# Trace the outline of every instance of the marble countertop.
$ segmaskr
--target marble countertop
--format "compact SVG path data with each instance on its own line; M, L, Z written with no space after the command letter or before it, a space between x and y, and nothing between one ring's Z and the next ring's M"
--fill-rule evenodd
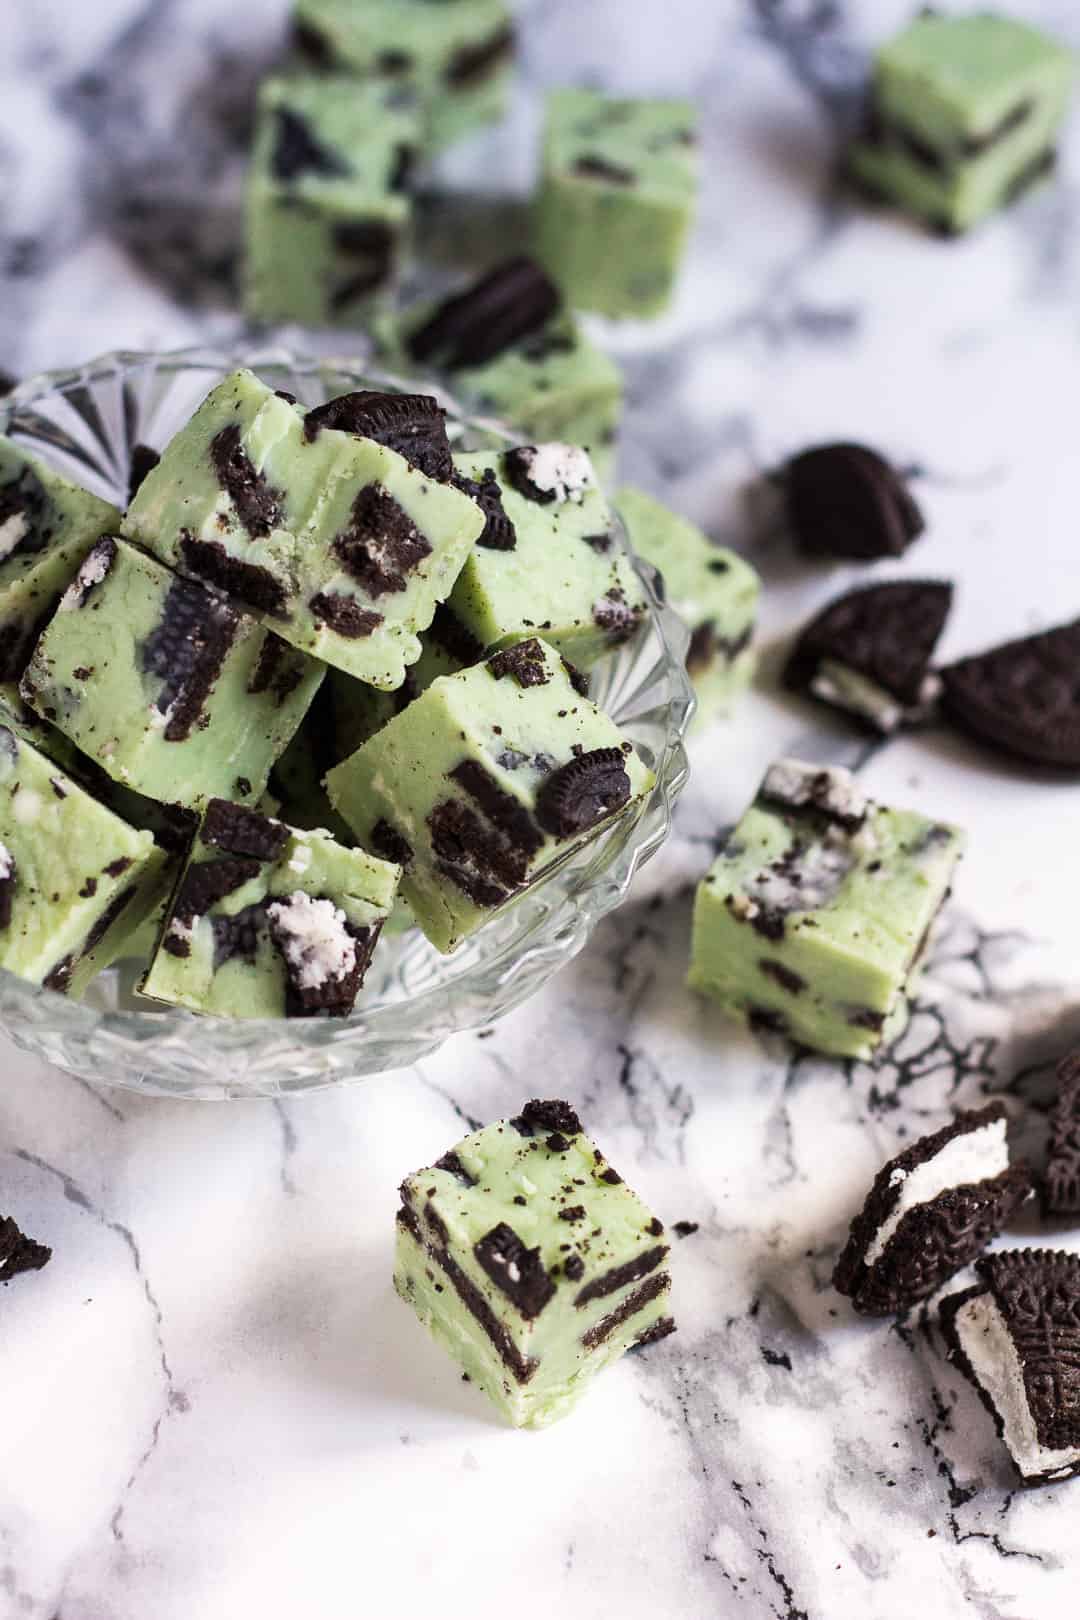
M766 577L762 681L731 723L694 738L694 775L670 843L572 969L492 1032L460 1038L414 1069L285 1103L189 1106L94 1090L4 1046L0 1096L0 1206L55 1250L51 1265L0 1296L0 1620L416 1620L420 1615L775 1620L1043 1619L1076 1611L1069 1578L1080 1486L1018 1493L984 1411L945 1361L930 1315L893 1325L857 1322L827 1282L848 1221L881 1160L964 1105L1002 1092L1029 1142L1037 1145L1056 1056L1080 1034L1076 785L1031 778L936 732L870 750L769 685L785 634L856 575L797 562L745 485L796 447L834 435L865 437L914 470L931 529L894 573L956 577L959 595L943 651L952 656L1078 612L1076 376L1080 333L1080 132L1075 123L1059 179L970 240L944 244L842 200L833 183L833 153L870 45L907 12L899 0L638 0L534 0L524 15L524 91L508 132L448 161L441 180L481 217L487 194L527 185L537 86L572 79L700 96L706 125L706 180L700 226L675 310L656 326L607 332L630 381L625 470L750 555ZM281 28L285 1L36 0L7 18L0 109L0 364L23 375L115 347L162 347L243 333L228 297L246 105ZM700 1223L673 1255L679 1334L608 1372L571 1420L537 1436L506 1431L417 1327L389 1285L395 1184L470 1127L552 1091L572 1099L612 1158L664 1219ZM968 825L971 846L910 1032L876 1067L803 1059L737 1031L683 989L691 887L770 756L783 748L860 763L870 791ZM1013 10L1080 42L1073 0L1013 0Z

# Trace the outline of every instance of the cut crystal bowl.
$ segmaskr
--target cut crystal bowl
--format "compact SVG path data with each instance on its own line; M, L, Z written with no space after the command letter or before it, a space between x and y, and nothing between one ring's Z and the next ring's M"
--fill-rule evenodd
M647 619L638 637L593 669L592 694L630 738L657 778L652 793L593 841L569 854L450 956L439 955L417 931L381 939L355 1010L347 1019L232 1020L154 1008L135 994L139 965L122 962L94 980L81 1004L0 970L0 1024L18 1046L92 1082L157 1094L212 1099L283 1095L412 1064L454 1033L491 1024L530 996L582 949L596 923L622 902L638 868L656 852L668 834L674 803L688 776L684 739L694 702L684 667L688 632L665 603L656 571L634 558L649 600ZM77 368L28 378L0 403L0 430L98 495L125 506L134 445L163 446L223 375L243 364L309 406L361 387L402 388L403 382L348 360L306 358L277 347L231 353L199 349L157 354L117 351ZM500 424L466 419L442 389L426 384L447 406L449 432L458 448L485 448L511 441Z

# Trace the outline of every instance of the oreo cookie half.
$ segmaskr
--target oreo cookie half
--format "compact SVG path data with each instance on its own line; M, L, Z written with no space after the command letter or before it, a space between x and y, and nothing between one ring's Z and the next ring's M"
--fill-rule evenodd
M861 1213L856 1217L834 1273L834 1287L851 1298L855 1310L868 1316L901 1313L924 1299L977 1256L1032 1192L1027 1170L1010 1167L1006 1135L1007 1115L999 1104L978 1111L959 1114L952 1125L917 1142L886 1164L876 1177Z
M899 473L878 452L856 443L834 443L809 449L791 459L785 470L786 503L790 525L800 549L808 554L866 561L882 557L900 557L924 530L924 519Z
M847 593L829 605L807 625L796 642L782 676L788 689L824 702L884 735L928 717L941 690L941 677L929 672L930 661L952 605L952 584L932 581L897 581L869 586Z
M1005 644L980 655L965 659L941 671L943 683L942 708L949 719L959 728L1001 752L1028 762L1064 769L1080 770L1080 622L1080 618L1065 625Z
M537 263L525 256L517 256L500 263L468 289L440 304L426 321L411 334L406 345L410 357L417 362L436 362L449 371L484 364L538 331L561 309L561 296L556 285Z
M400 454L412 465L436 480L447 481L453 476L453 464L445 426L445 414L434 397L420 394L399 394L362 390L340 396L307 412L304 419L305 436L310 442L326 427L375 440Z
M1058 1066L1058 1099L1052 1119L1047 1165L1043 1183L1043 1207L1048 1215L1080 1215L1080 1050L1065 1058Z
M991 1414L1021 1478L1029 1485L1053 1483L1080 1474L1080 1256L1058 1251L1026 1249L988 1255L977 1262L980 1285L949 1297L942 1305L941 1322L951 1358L974 1386Z

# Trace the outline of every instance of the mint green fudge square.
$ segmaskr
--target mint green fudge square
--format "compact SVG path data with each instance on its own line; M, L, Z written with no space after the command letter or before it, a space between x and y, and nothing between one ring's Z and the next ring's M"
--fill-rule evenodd
M254 803L264 790L272 763L286 747L324 676L323 666L303 656L219 596L175 574L124 541L105 536L89 552L35 649L20 687L23 700L117 782L162 803L199 807L218 794Z
M654 1343L674 1331L664 1225L607 1161L566 1101L533 1099L515 1116L473 1131L433 1164L403 1179L397 1223L394 1287L431 1334L514 1427L541 1428L570 1412L597 1374L633 1346Z
M293 32L294 57L309 72L347 73L373 80L420 111L425 151L435 153L469 132L503 116L512 70L515 41L511 13L502 0L295 0Z
M448 602L449 612L482 652L523 636L540 635L582 671L635 635L647 610L644 590L628 556L620 547L613 512L597 480L589 455L574 445L552 443L519 447L496 456L483 451L456 455L453 462L468 487L477 487L497 507L463 567Z
M99 801L37 746L35 733L21 724L15 712L0 700L0 966L25 979L79 998L92 978L125 951L127 941L160 898L167 857L150 831L135 829Z
M733 830L696 894L689 982L742 1022L787 1034L793 1041L827 1054L866 1059L902 1029L931 927L949 892L964 840L960 830L914 811L886 808L869 800L849 771L784 759L770 768L751 807Z
M207 806L182 877L169 906L154 957L139 990L149 998L203 1012L232 1017L346 1016L352 1009L398 887L398 867L358 851L342 848L325 832L294 829L276 819L224 800L212 800Z
M419 121L391 86L340 76L308 76L265 80L259 92L254 148L247 197L246 311L255 320L300 322L312 326L356 325L393 284L408 244L412 205L405 189L420 139Z
M403 866L402 891L424 933L440 952L452 951L505 904L519 897L560 857L630 810L652 786L653 776L612 721L578 692L558 651L535 638L514 644L481 664L438 680L325 778L330 798L363 847Z
M703 723L728 710L752 677L756 658L752 642L761 582L754 569L730 549L714 545L700 529L640 490L626 485L616 494L615 505L625 523L633 549L660 571L667 599L692 631L686 662L698 700L696 720Z
M1022 22L983 12L954 16L923 14L878 52L867 124L849 151L849 168L855 179L944 232L962 232L1010 200L1052 167L1076 66L1070 52L1046 34Z
M325 426L243 369L220 382L165 450L160 462L146 477L124 520L123 533L184 574L225 592L264 617L292 645L381 688L396 689L421 651L417 633L428 625L437 604L447 596L485 520L475 502L460 490L430 478L392 449L363 436Z
M17 681L23 672L37 635L91 546L101 535L118 530L119 510L73 483L8 438L0 437L0 681Z
M651 317L661 312L669 303L695 210L698 180L697 111L691 101L614 99L591 90L557 90L548 95L541 185L536 204L535 232L537 255L563 289L570 305L614 317Z

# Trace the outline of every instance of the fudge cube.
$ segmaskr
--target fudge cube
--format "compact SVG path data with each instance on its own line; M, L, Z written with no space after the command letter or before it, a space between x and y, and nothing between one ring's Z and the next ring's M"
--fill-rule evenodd
M727 710L752 677L756 659L751 644L761 583L755 571L733 551L713 544L699 529L640 490L626 486L616 495L616 507L625 522L633 548L661 573L667 598L692 631L686 662L698 698L697 721L706 721Z
M664 1227L585 1135L575 1111L562 1100L533 1100L513 1119L502 1120L468 1135L433 1165L404 1179L398 1216L394 1286L439 1343L514 1426L542 1427L571 1411L594 1375L633 1346L655 1342L675 1330L668 1303L670 1285Z
M323 667L299 653L217 595L176 575L122 540L104 536L89 553L37 645L20 687L23 699L116 781L158 801L196 807L223 793L253 803L265 788L271 765L289 742L323 677Z
M654 778L610 719L579 694L557 651L534 638L513 645L478 666L438 679L349 758L326 775L331 802L354 831L360 845L403 866L402 892L429 940L443 953L453 950L505 903L520 896L552 863L643 798Z
M167 857L149 830L137 830L95 798L38 747L31 730L22 726L11 709L0 703L0 965L23 978L78 997L95 974L116 959L162 893Z
M252 169L247 196L246 308L251 318L270 321L292 320L311 326L354 325L394 283L409 233L412 206L405 189L420 136L416 113L401 105L392 87L333 76L268 80L260 88Z
M166 449L158 466L147 475L124 520L123 532L182 573L217 587L268 618L277 632L294 646L381 688L395 689L421 651L417 633L428 625L437 603L447 597L485 518L470 496L421 470L408 455L449 476L452 471L441 411L425 396L353 394L305 413L244 370L219 383Z
M536 206L535 232L537 253L574 306L614 317L649 317L662 311L669 302L694 212L697 186L697 113L692 103L680 100L615 100L591 90L557 90L548 96L542 179Z
M616 364L588 338L562 304L561 292L541 268L528 258L518 257L501 263L469 287L439 304L422 304L375 325L376 336L384 362L396 371L436 367L448 375L455 398L470 412L502 419L522 438L533 442L562 441L587 446L599 471L608 472L622 409L622 379Z
M696 894L690 984L719 1002L733 1016L827 1054L865 1059L900 1031L907 1016L907 999L933 922L944 901L964 842L959 830L911 811L886 808L869 801L849 772L784 759L769 769L753 804L735 828Z
M0 437L0 682L19 680L37 637L76 570L98 537L117 528L121 514L106 502L75 485L7 438Z
M434 153L471 130L503 116L514 53L514 33L505 0L447 0L439 5L426 0L295 0L293 40L295 56L307 71L350 74L373 79L406 103L415 103L421 111L425 150Z
M613 513L596 480L588 453L574 446L552 443L515 448L500 455L484 452L455 455L454 464L463 483L485 511L487 521L451 592L448 607L460 626L482 649L504 645L520 637L539 634L579 668L587 669L601 656L634 636L645 614L646 598L632 563L619 545Z
M878 52L868 117L847 158L854 180L948 235L963 231L1014 198L1052 167L1074 73L1072 54L1054 40L1025 23L981 12L953 17L926 10Z
M139 988L147 997L200 1011L233 1017L346 1016L352 1009L397 888L399 873L395 865L338 845L326 832L297 830L246 807L216 799L208 805L181 881L174 894L150 969Z

